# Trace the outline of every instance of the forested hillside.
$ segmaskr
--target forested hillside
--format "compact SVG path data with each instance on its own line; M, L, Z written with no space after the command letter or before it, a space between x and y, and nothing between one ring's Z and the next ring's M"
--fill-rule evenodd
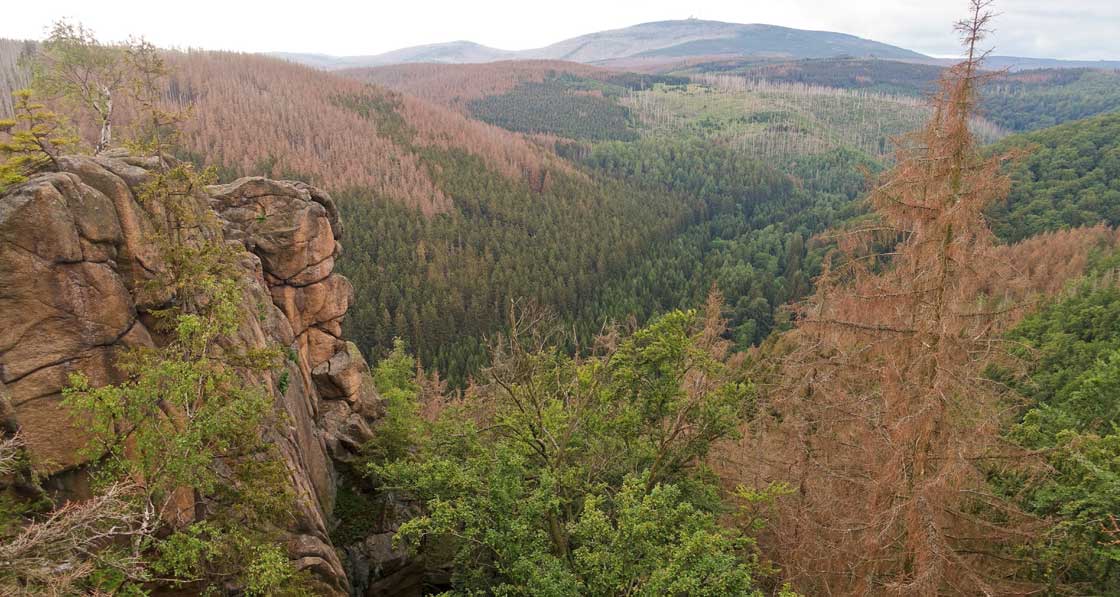
M758 342L783 321L776 310L806 292L821 258L811 238L830 225L861 213L855 201L867 184L859 169L875 170L892 149L892 137L915 127L928 112L919 99L809 85L760 83L741 78L712 78L691 86L682 78L622 73L569 63L525 62L479 65L414 65L344 72L344 77L257 56L198 52L168 55L175 70L168 92L174 103L191 103L198 117L183 127L186 150L230 177L251 172L310 180L334 190L357 231L340 263L362 298L347 325L364 352L383 355L394 337L404 337L423 363L460 384L486 362L483 338L504 328L509 303L527 297L562 312L584 343L606 322L635 316L640 322L666 310L697 304L714 282L731 297L730 323L739 348ZM1052 226L997 224L1003 237L1015 239ZM1018 184L1009 205L1028 204ZM1067 224L1094 223L1093 213L1083 213ZM376 80L398 88L391 91L353 79ZM998 215L997 220L1022 219L1026 213ZM534 142L512 132L533 133ZM1077 201L1099 201L1079 194Z
M405 447L379 448L368 461L368 477L410 490L429 506L398 535L423 553L433 535L451 544L452 585L463 592L497 588L517 594L618 594L621 578L659 594L771 594L841 595L1110 594L1116 591L1115 441L1107 399L1114 386L1111 337L1117 232L1104 226L1047 232L1010 245L991 232L982 213L1004 203L1015 184L1005 163L1016 155L982 148L970 128L979 99L974 61L952 68L922 129L902 141L862 203L859 167L879 169L874 157L846 146L785 154L786 177L718 135L727 125L700 127L684 116L675 135L644 130L640 140L594 143L582 158L597 175L703 199L710 214L657 252L640 274L612 281L610 300L631 313L661 309L656 300L699 302L696 277L717 279L727 298L711 295L702 322L696 313L673 311L632 334L609 328L586 355L558 348L547 317L515 310L516 325L493 345L492 362L465 397L441 408L416 386L399 385L412 400L398 403ZM651 535L673 546L680 536L661 527L668 520L697 540L692 566L679 564L680 550L650 548ZM750 572L725 559L726 537L753 536ZM989 16L978 1L963 37L973 46L981 39ZM1093 265L1097 273L1037 315L1029 314ZM781 329L747 357L729 357L730 338L750 344L774 329ZM700 512L721 512L730 534L714 538ZM774 302L797 299L788 322L772 320ZM714 506L702 463L713 466L722 490ZM807 248L806 235L832 227L815 240L832 246ZM732 412L741 418L738 437L724 426Z
M1120 289L1117 285L1117 258L1105 254L1093 265L1091 274L1022 322L1010 335L1019 346L1018 353L1028 364L1026 376L1010 376L1010 384L1027 399L1027 411L1009 431L1008 436L1030 449L1043 451L1054 475L1010 477L1003 489L1021 499L1024 507L1036 515L1063 519L1038 545L1040 558L1052 564L1036 571L1041 578L1071 580L1083 594L1112 594L1120 590L1120 543L1120 495L1116 491L1120 468L1120 409L1115 397L1120 387Z
M993 207L989 213L993 228L1001 237L1015 242L1045 231L1091 225L1102 222L1114 227L1120 224L1120 111L1005 139L993 151L1016 149L1025 153L1009 166L1013 184L1007 202Z
M554 274L535 281L533 296L547 305L563 305L561 311L585 340L606 321L636 317L639 322L668 310L698 304L714 282L730 297L729 322L738 346L745 348L783 325L779 307L807 292L823 251L811 242L813 236L835 223L859 216L861 208L856 200L868 186L862 168L874 173L894 148L894 137L915 127L929 112L921 100L901 96L799 84L760 83L741 78L707 78L704 85L685 85L682 79L601 71L574 71L553 62L502 70L493 65L415 65L346 73L382 79L403 89L414 89L475 116L490 117L509 130L553 135L536 137L588 169L595 185L632 198L647 192L691 213L642 237L659 239L595 261L613 264L609 272L574 265L567 275L554 258L543 268ZM447 252L454 264L470 251L445 251L447 240L426 246L419 259L407 246L413 235L496 239L502 235L483 231L498 223L480 212L435 232L430 222L418 220L380 238L399 238L392 267L402 267L418 290L393 289L360 317L365 346L385 346L392 335L403 335L414 343L422 362L434 364L457 382L486 361L479 338L502 325L502 300L493 301L486 317L462 317L481 293L463 290L480 276L448 274L445 282L431 285L424 261ZM1013 241L1057 226L1026 223L1022 207L1013 215L998 205L991 210L999 236ZM440 336L458 334L461 359L433 353L429 335L415 332L432 320ZM518 255L527 263L565 252L538 251L542 236L526 236ZM1077 226L1110 219L1106 201L1097 212L1065 222ZM996 139L1000 129L977 119L973 124L982 138ZM1021 205L1026 182L1019 174L1008 205ZM393 305L411 302L418 306L400 316ZM583 108L569 112L556 107L572 100ZM518 288L515 275L498 287ZM344 209L355 209L364 202L344 202ZM449 271L481 271L479 265ZM629 231L642 236L642 223ZM481 256L494 249L474 249ZM643 203L634 198L631 210Z
M227 177L256 171L305 179L337 190L358 185L428 214L450 209L450 200L438 186L416 150L423 147L454 148L476 155L502 176L541 185L547 169L565 169L563 164L519 137L441 107L376 87L275 59L248 54L197 52L170 52L165 56L174 73L168 84L166 100L174 106L189 106L197 116L185 123L182 134L185 150L222 169Z
M561 74L599 80L603 80L618 73L606 69L572 62L543 60L524 60L520 61L506 61L481 64L434 64L428 63L406 64L369 68L358 68L339 71L341 75L386 87L443 105L461 108L465 102L493 95L503 94L523 83L538 83Z
M338 265L354 284L359 299L347 321L347 332L369 355L382 356L395 336L404 338L423 364L461 385L485 364L484 338L505 328L510 304L529 299L559 311L578 333L572 342L587 342L606 322L636 316L639 322L672 308L694 305L717 279L745 292L734 322L742 325L741 346L759 340L772 326L772 310L805 288L805 275L776 287L768 276L804 259L807 238L827 224L832 212L856 194L850 189L836 196L809 159L799 174L815 182L805 189L785 174L722 145L709 148L691 140L680 144L637 143L637 122L629 118L619 121L630 145L568 152L571 162L515 134L471 120L457 111L356 81L267 58L237 54L196 52L167 55L173 69L167 96L172 105L191 104L196 117L183 125L182 138L188 156L215 167L224 179L251 172L313 181L333 191L354 232ZM592 99L621 111L621 92L647 87L650 78L610 72L601 80L548 73L540 84L551 84L557 97ZM584 140L603 137L596 121L570 114L556 123L585 128L566 133ZM745 244L713 262L713 243L741 239ZM772 224L782 228L765 239L748 240L750 233ZM747 256L751 267L722 261ZM609 94L579 93L591 85ZM804 219L784 221L793 212Z
M258 82L256 100L225 98L231 105L277 111L299 110L302 94L271 85L281 77L307 76L309 98L323 98L311 109L353 127L322 143L296 144L294 150L336 151L340 139L369 145L330 168L354 175L339 178L336 195L353 232L340 265L362 297L346 324L362 350L380 356L394 337L403 337L424 364L460 385L487 362L484 338L504 328L510 304L528 298L558 311L577 332L574 342L587 342L606 322L635 316L639 322L673 308L697 304L714 281L737 292L734 323L740 347L759 340L774 327L774 309L807 289L808 238L828 224L858 194L859 176L838 188L829 173L862 160L841 152L805 160L795 171L801 182L721 143L705 149L698 141L670 144L636 142L640 123L618 111L622 145L580 150L575 165L502 131L471 123L458 114L380 88L329 79L330 75L256 57L202 54L179 57L182 87L197 97L200 111L243 78ZM535 69L502 94L484 97L485 106L467 102L468 112L492 106L494 116L520 118L502 102L517 102L554 114L553 105L509 95L543 87L558 97L576 98L621 111L622 94L648 87L652 78L603 72L590 79L548 71L536 82ZM189 148L215 144L207 155L238 155L237 161L209 160L232 173L252 170L318 180L326 175L322 165L301 169L294 157L262 155L248 133L235 148L215 135L223 127L234 127L242 113L218 108L197 127L185 130ZM516 121L530 130L594 141L611 129L592 119L564 113L555 123L585 129L533 130L531 115ZM380 172L416 172L406 197L431 195L431 203L412 203L387 181L361 179L361 175ZM374 152L375 145L386 157L369 164L349 159ZM313 120L294 138L317 138ZM490 144L472 144L472 134L487 134ZM788 269L790 279L775 285Z
M563 170L563 166L524 140L446 109L379 88L277 60L257 56L200 52L170 56L177 75L171 81L171 94L190 101L200 116L184 131L186 148L240 174L264 170L322 182L332 189L359 186L428 214L451 209L451 198L435 183L433 169L424 165L419 150L424 148L457 149L475 155L503 177L540 186L550 168ZM283 135L283 140L269 135Z
M653 247L667 242L704 213L703 202L658 190L646 193L633 186L599 177L554 176L545 191L536 194L527 185L503 179L478 159L458 151L425 153L428 163L439 167L438 181L455 203L452 211L430 217L358 188L339 194L341 212L353 228L348 254L339 263L362 298L346 324L363 349L378 355L396 337L403 337L424 363L460 385L487 362L484 338L504 328L512 303L529 299L563 312L578 328L585 341L606 321L606 314L593 307L602 286L613 278L630 276L630 269Z
M622 596L1120 595L1120 285L1120 114L1115 73L1094 70L984 71L984 37L991 29L990 1L974 0L958 29L968 59L948 68L860 57L884 46L849 36L698 21L655 23L558 44L549 51L567 57L679 58L726 50L738 56L695 59L673 74L650 75L550 60L469 65L425 64L328 72L248 53L162 51L140 39L105 45L83 28L60 21L40 44L0 43L0 87L29 86L1 105L0 189L0 393L0 592L7 594L207 594L250 597L378 595ZM460 42L409 49L405 55L445 59L492 50ZM776 37L789 49L779 61L748 56Z
M477 65L450 65L416 64L341 71L343 75L385 86L406 94L416 95L456 109L474 118L517 132L586 140L633 140L637 135L635 114L621 101L633 92L651 88L656 85L686 85L689 80L684 77L650 75L613 71L570 62L554 61L512 61Z
M983 103L979 112L995 124L1011 131L1028 131L1120 109L1120 71L1110 69L1062 68L993 73L982 89ZM671 72L678 75L734 74L748 79L867 91L921 97L933 92L943 67L927 64L863 58L836 58L776 62L745 59L729 59L688 64Z
M1011 130L1029 131L1095 115L1120 110L1120 71L1084 69L1022 71L995 78L984 88L985 99L983 113L994 122Z

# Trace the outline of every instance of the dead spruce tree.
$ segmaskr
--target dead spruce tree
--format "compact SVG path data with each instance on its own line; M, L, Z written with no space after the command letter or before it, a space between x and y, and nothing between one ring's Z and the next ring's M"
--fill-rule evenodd
M895 165L868 197L876 217L873 224L835 235L839 248L826 265L815 294L797 308L797 327L781 341L776 380L769 392L770 426L754 430L753 453L766 455L765 472L754 471L754 481L786 480L793 492L781 502L770 553L799 590L819 595L1009 595L1029 590L1015 581L1019 563L1016 547L1032 537L1036 522L988 489L988 477L1001 468L1026 466L1027 458L1000 441L1000 429L1009 411L1006 393L986 379L984 369L1002 359L1001 335L1021 314L1036 284L995 245L982 210L1006 196L1010 182L999 170L1005 156L983 157L968 126L975 109L984 53L978 48L991 18L990 0L971 0L971 18L958 24L967 57L943 76L926 128L900 141Z

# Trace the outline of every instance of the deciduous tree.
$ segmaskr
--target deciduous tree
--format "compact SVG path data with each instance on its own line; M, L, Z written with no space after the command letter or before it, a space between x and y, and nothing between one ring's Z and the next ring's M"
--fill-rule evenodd
M104 150L112 143L115 105L128 82L128 66L123 58L123 48L99 42L92 31L79 24L60 21L55 23L48 37L41 45L41 49L34 63L33 87L48 97L58 97L75 107L92 115L99 130L98 139L93 147L96 154Z

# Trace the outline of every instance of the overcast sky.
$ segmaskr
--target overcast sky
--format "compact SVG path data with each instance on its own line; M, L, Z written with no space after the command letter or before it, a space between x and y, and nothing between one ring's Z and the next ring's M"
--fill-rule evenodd
M76 19L95 30L103 40L119 40L138 33L161 46L252 51L312 52L339 55L374 54L406 46L464 39L503 49L517 50L539 47L577 35L652 21L693 17L743 23L764 23L848 33L938 56L954 55L957 43L950 27L966 12L967 0L566 0L543 2L520 0L269 0L36 0L11 4L2 10L0 38L41 38L48 23L61 17ZM1074 59L1120 59L1120 0L998 0L996 30L990 41L997 54Z

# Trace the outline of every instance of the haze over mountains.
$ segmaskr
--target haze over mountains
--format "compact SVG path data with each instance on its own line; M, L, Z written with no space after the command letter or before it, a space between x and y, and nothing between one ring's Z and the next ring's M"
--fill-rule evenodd
M412 63L482 63L506 60L560 60L617 67L675 65L701 58L726 57L750 57L758 60L824 58L846 56L941 64L951 62L892 45L837 32L804 30L765 24L743 24L693 19L644 23L625 28L592 33L565 40L540 48L517 51L502 50L463 40L404 48L377 55L355 56L276 52L271 55L323 69L336 69ZM1080 61L1004 56L991 56L989 66L1009 69L1079 67L1120 68L1120 61Z

